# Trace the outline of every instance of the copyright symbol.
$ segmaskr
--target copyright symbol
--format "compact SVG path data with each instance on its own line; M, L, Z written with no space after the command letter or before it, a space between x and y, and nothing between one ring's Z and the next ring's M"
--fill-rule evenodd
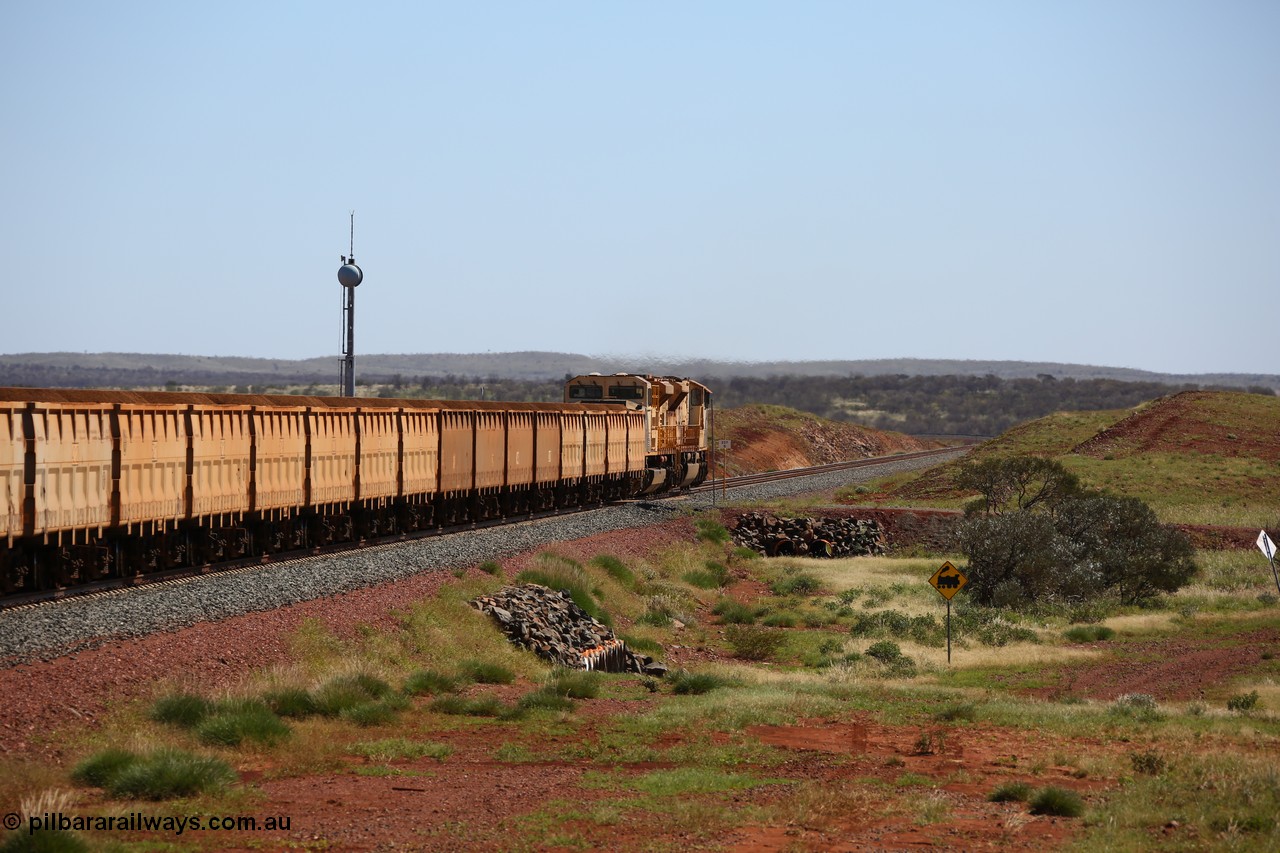
M19 814L10 812L4 815L3 824L6 829L15 830L19 828L21 824L21 818Z

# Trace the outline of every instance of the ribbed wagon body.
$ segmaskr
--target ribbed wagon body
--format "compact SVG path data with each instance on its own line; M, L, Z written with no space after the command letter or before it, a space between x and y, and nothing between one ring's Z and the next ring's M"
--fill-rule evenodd
M0 388L0 536L7 544L0 562L3 592L65 587L104 576L133 576L160 569L438 527L528 515L535 511L582 506L637 495L650 487L652 414L639 405L500 403Z

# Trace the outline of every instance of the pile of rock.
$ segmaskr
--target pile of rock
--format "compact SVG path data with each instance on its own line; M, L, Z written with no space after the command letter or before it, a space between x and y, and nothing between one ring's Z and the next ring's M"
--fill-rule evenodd
M885 549L885 537L877 521L847 518L813 518L781 519L765 513L753 512L739 516L731 532L736 543L767 556L845 557L883 554Z
M537 584L503 587L496 594L473 600L471 605L492 617L512 642L548 660L570 668L616 672L633 672L658 676L665 675L668 668L647 656L634 654L605 626L576 605L567 591L556 591Z

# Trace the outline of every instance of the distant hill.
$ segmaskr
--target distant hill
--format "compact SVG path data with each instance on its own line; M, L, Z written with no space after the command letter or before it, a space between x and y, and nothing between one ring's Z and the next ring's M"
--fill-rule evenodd
M832 463L867 457L909 452L941 446L938 442L925 441L895 432L887 432L849 423L833 421L805 412L779 406L758 405L717 411L715 425L717 439L727 439L732 443L729 451L720 457L728 475L780 470Z
M1125 368L1043 362L904 359L829 361L728 362L708 360L662 360L651 357L599 356L550 352L512 352L508 353L361 355L356 359L357 378L372 382L388 382L398 377L406 381L446 377L500 378L533 381L558 380L581 373L646 372L689 376L707 380L741 378L885 376L992 376L1004 379L1051 377L1058 379L1100 379L1182 385L1280 389L1280 374L1165 374ZM339 356L298 360L164 354L59 352L0 355L0 385L59 387L136 387L165 385L309 384L337 382Z

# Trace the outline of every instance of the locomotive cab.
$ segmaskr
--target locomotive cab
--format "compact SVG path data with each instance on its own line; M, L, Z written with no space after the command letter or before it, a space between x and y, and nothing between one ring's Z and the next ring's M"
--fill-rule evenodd
M624 405L642 407L646 413L646 468L642 494L692 487L701 483L708 477L707 442L711 393L703 384L686 378L619 373L611 375L591 374L570 378L565 385L565 402Z

